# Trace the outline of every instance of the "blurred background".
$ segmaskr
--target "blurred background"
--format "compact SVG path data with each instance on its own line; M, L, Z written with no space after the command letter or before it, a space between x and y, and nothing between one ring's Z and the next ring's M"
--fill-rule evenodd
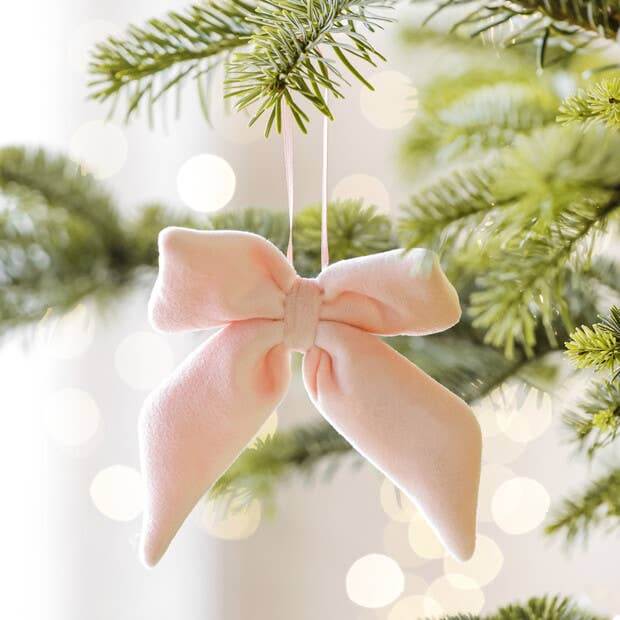
M414 508L373 468L347 455L327 481L322 466L310 481L295 475L278 485L274 511L255 498L242 512L221 516L207 500L198 506L158 567L148 572L137 559L142 500L136 431L137 417L144 398L205 336L201 334L162 336L146 323L146 306L153 274L147 272L103 305L87 296L65 312L49 311L27 328L4 334L0 349L2 431L0 449L3 495L2 525L5 574L1 605L3 617L39 620L289 619L396 620L463 611L488 612L507 602L545 593L564 593L595 613L620 617L618 582L618 538L603 528L567 549L564 535L549 537L543 533L552 505L606 469L613 458L613 446L589 465L567 441L561 412L582 393L590 375L575 379L568 363L561 363L553 390L522 392L509 382L500 397L482 399L476 405L484 436L478 551L471 562L461 566L446 555ZM280 137L263 138L261 124L247 128L248 115L227 110L217 79L211 93L212 124L206 123L195 95L185 93L178 119L171 98L151 129L145 115L125 125L120 114L105 122L108 107L88 99L88 53L94 44L134 23L186 6L176 0L137 0L131 3L58 0L54 2L4 3L0 10L0 60L2 71L0 146L23 145L66 154L109 191L124 218L138 218L143 204L168 204L176 218L193 217L198 210L232 212L255 206L284 210L286 201ZM332 199L361 198L393 221L415 188L451 167L450 154L432 162L407 158L432 146L411 145L411 129L422 109L420 98L440 68L451 68L453 88L458 88L459 66L468 51L427 41L408 42L403 32L430 8L400 7L396 23L372 40L390 60L367 73L378 89L373 93L356 83L346 90L346 100L334 102L335 122L330 125L329 191ZM299 209L320 200L320 123L313 113L308 136L296 139L296 203ZM262 431L262 436L319 419L296 374L289 394ZM489 35L477 51L495 71L511 72L514 64L500 56ZM570 73L558 71L546 79L555 98L565 97L574 87ZM533 64L527 68L529 81L540 80Z

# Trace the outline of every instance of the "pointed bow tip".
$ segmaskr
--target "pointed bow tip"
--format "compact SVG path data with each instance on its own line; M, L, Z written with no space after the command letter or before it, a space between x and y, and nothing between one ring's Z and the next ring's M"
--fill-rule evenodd
M143 540L141 544L139 556L141 562L146 569L153 569L158 564L167 549L159 549L154 545L148 543Z
M474 534L457 541L452 541L452 544L447 547L451 555L460 562L465 562L472 558L475 551L476 541L475 533Z

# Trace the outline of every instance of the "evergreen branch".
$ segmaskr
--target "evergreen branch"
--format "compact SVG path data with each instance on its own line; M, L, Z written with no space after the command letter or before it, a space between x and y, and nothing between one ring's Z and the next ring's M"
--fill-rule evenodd
M593 456L599 449L605 447L615 440L620 429L620 382L608 382L596 383L590 388L587 400L579 405L579 409L575 412L571 412L564 417L565 422L573 434L573 438L580 448L585 449L589 457Z
M605 370L613 372L620 366L620 307L613 306L610 310L610 317L599 317L602 321L591 326L584 325L574 331L571 335L571 340L566 343L567 355L578 368L584 368L591 367L597 371Z
M143 26L131 25L122 38L110 37L93 50L89 69L93 79L90 83L92 99L102 102L112 101L112 111L120 94L126 94L126 120L138 113L143 101L150 108L171 89L180 87L186 80L194 80L202 102L206 99L204 75L229 55L233 50L246 45L255 28L250 18L255 10L254 2L242 0L214 0L208 3L193 5L183 12L171 12L163 19L151 19Z
M438 154L442 160L452 160L462 156L476 154L510 145L518 135L530 132L552 122L556 116L558 101L554 93L542 84L534 82L520 83L512 80L504 82L500 81L489 84L479 84L476 88L471 84L466 88L461 88L459 94L449 103L440 92L435 91L423 96L422 113L414 122L407 145L409 154L418 157L427 157L429 152ZM435 104L435 94L442 98ZM467 81L468 73L460 78Z
M404 208L399 228L404 247L408 249L420 246L432 249L441 255L447 252L453 253L470 241L471 229L479 225L486 213L496 207L497 203L490 186L493 175L493 163L487 163L463 168L441 177L432 183L422 188L411 197L408 204Z
M612 40L616 38L620 29L620 6L616 0L576 0L572 2L561 0L500 0L494 3L481 2L480 0L444 0L428 18L432 17L444 9L455 6L469 5L473 8L453 26L456 28L465 28L473 37L489 31L497 31L502 38L501 45L510 46L533 42L538 50L538 63L541 68L556 63L567 55L583 47L595 38L602 37ZM554 57L548 58L550 47L559 51Z
M294 471L309 479L314 472L319 463L324 463L328 456L330 460L329 473L333 473L342 456L353 453L351 446L328 424L322 422L278 433L263 440L257 440L256 447L247 448L223 476L215 484L210 491L210 498L227 501L231 505L242 506L258 496L265 501L272 501L276 482L281 482Z
M548 340L555 345L557 341L552 324L554 317L559 314L564 320L566 327L570 324L563 294L570 272L578 270L591 253L596 231L601 230L609 214L620 206L620 201L613 200L610 204L600 207L587 201L563 212L544 234L531 233L525 240L513 239L506 246L501 254L494 257L495 262L493 271L478 278L480 289L472 294L470 311L474 319L475 326L486 330L485 341L494 346L503 347L507 357L514 355L515 342L521 344L530 356L536 341L535 327L540 319L545 327Z
M592 530L606 523L608 532L616 529L620 524L620 469L615 469L605 476L601 477L589 484L584 492L564 500L559 508L555 512L545 530L548 535L562 534L569 544L575 541L579 534L586 540Z
M484 615L462 614L444 616L439 620L607 620L602 617L593 614L581 608L569 598L557 595L553 596L546 595L544 596L531 598L524 603L514 603L504 606L489 614Z
M609 78L587 88L578 90L576 94L565 99L559 109L557 121L564 124L576 122L598 122L615 129L620 129L620 78Z
M501 608L487 617L487 620L605 620L601 617L593 614L581 608L567 597L556 595L530 598L525 604L514 603Z
M262 235L284 250L287 242L288 225L285 213L259 209L215 214L208 218L197 218L177 213L159 204L145 206L135 221L121 218L112 198L92 176L81 174L78 166L65 157L14 147L0 149L0 333L41 319L50 308L60 312L67 310L90 295L95 295L103 302L118 295L144 271L152 271L158 265L157 234L166 226L173 225L199 228L245 230ZM335 260L394 248L396 243L390 220L358 200L331 203L329 211L330 250ZM317 273L320 268L319 252L313 240L321 238L319 208L312 207L296 215L295 236L297 269L308 275Z
M375 67L377 60L384 60L383 56L373 47L361 29L372 32L390 19L370 11L391 8L393 0L263 0L249 20L257 29L250 39L248 51L236 52L228 66L226 82L227 96L235 98L237 110L242 110L252 106L257 107L249 124L254 124L265 113L268 117L265 130L267 136L273 127L280 133L282 124L283 105L288 107L297 125L305 133L309 118L293 95L298 94L331 119L332 113L322 91L326 91L334 98L342 98L341 87L346 83L345 72L372 89L370 84L353 65L357 60ZM330 49L342 64L342 72L325 54Z

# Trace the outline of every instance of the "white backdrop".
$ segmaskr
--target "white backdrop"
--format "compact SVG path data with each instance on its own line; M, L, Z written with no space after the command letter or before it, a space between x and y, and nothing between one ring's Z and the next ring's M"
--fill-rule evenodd
M620 596L617 591L618 537L593 537L587 547L568 554L540 534L540 527L519 536L503 531L535 514L548 495L555 500L587 476L586 465L564 446L557 414L540 438L519 444L509 424L507 434L486 419L484 510L488 518L479 528L482 535L493 540L500 552L482 559L476 570L487 575L495 562L503 563L498 575L480 589L451 591L444 577L444 559L424 559L415 554L407 539L409 515L395 505L388 488L380 501L381 478L367 466L356 472L345 466L331 484L293 482L280 490L276 518L262 518L254 534L243 540L222 540L205 530L202 507L196 511L159 567L149 573L136 561L140 506L136 431L136 416L149 384L182 359L201 337L162 338L151 334L145 320L146 286L114 304L102 316L86 303L64 321L53 317L38 327L26 347L21 336L2 342L0 406L4 426L0 441L4 585L0 608L3 616L30 620L165 620L274 620L330 618L345 620L401 617L390 607L369 611L350 601L345 584L347 571L358 558L376 552L396 558L406 576L404 596L431 593L446 610L456 600L475 607L483 596L486 611L511 599L547 592L571 593L600 612L620 615ZM62 0L52 3L37 0L27 3L4 3L0 9L0 60L3 79L0 100L0 144L40 145L64 151L95 145L83 124L104 118L106 110L86 99L84 53L85 44L104 33L185 4L177 1L141 0L133 3ZM285 199L279 140L261 140L260 131L246 131L243 118L216 116L214 129L204 125L192 93L186 93L182 118L152 132L143 120L115 131L106 161L113 169L104 180L127 215L144 202L157 199L182 208L176 189L177 171L189 157L202 152L218 154L230 163L236 175L236 191L228 209L250 206L284 207ZM384 99L366 99L362 109L357 86L336 108L337 120L331 131L331 186L341 195L366 195L394 213L409 187L395 166L398 131L380 128ZM319 125L315 122L311 136L296 146L298 205L319 199ZM498 482L515 476L535 480L544 490L539 498L528 494L508 513L491 520L488 504ZM316 417L297 380L278 415L282 427ZM430 71L422 60L399 56L394 44L385 40L391 66L417 83ZM435 554L423 531L413 528L414 545L428 555ZM88 440L67 447L67 418ZM255 523L230 524L230 532L253 530ZM544 413L526 433L534 433ZM379 77L393 85L395 76Z

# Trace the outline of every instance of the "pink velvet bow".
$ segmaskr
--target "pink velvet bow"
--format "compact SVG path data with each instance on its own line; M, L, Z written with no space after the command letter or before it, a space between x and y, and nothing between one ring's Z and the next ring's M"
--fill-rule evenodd
M159 236L160 272L148 306L153 327L168 332L223 327L190 355L170 378L147 399L140 420L140 452L147 493L142 536L142 558L149 567L158 562L195 504L236 458L284 396L290 381L290 351L304 352L303 377L309 395L323 416L358 450L416 502L448 549L458 558L468 559L474 550L476 508L482 443L478 424L468 405L376 337L403 334L429 334L447 329L461 318L458 296L434 259L427 270L420 267L427 254L426 250L394 251L333 263L315 279L300 278L277 247L258 235L233 231L207 232L167 227Z

